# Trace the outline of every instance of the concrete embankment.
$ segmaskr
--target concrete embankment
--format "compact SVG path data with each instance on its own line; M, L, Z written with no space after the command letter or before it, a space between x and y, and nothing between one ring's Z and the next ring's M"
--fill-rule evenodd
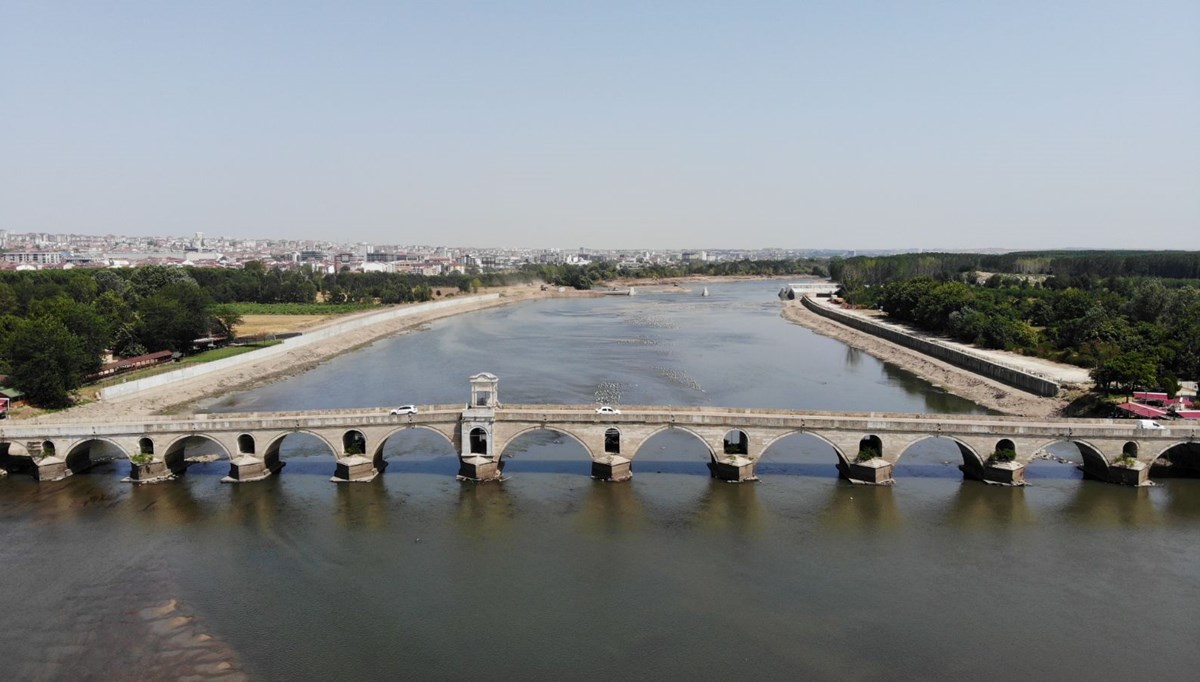
M149 389L188 381L253 363L258 363L345 334L395 320L435 314L450 314L457 308L466 309L497 301L501 295L493 294L456 298L435 302L397 308L334 323L286 340L277 345L251 352L152 376L106 388L100 392L101 400L109 400L129 396Z
M816 314L852 328L878 337L983 376L1040 396L1054 397L1059 393L1060 387L1057 382L1019 369L1003 365L988 359L940 344L933 340L919 337L894 328L883 326L863 317L840 311L824 305L805 297L801 302L805 308Z

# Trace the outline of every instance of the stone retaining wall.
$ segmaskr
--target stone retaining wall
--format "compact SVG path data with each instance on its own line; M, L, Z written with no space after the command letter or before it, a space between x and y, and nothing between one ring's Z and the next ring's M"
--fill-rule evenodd
M830 308L805 297L800 302L812 312L863 332L879 337L970 371L1037 395L1051 397L1059 392L1059 384L1049 379L1011 367L929 340L920 338L896 329L878 324L862 317Z
M211 373L269 358L355 330L400 318L419 315L434 311L460 307L498 299L500 294L484 294L396 308L339 322L283 341L279 344L262 349L206 363L195 365L106 388L99 392L101 399L110 399L127 396L148 389L172 383L187 381Z

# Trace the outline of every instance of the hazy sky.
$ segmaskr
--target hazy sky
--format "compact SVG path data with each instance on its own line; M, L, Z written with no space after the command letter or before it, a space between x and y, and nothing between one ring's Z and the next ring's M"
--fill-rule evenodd
M518 2L84 1L0 0L0 228L12 231L215 235L495 246L884 248L1089 247L1200 248L1200 1L1186 0L782 2Z

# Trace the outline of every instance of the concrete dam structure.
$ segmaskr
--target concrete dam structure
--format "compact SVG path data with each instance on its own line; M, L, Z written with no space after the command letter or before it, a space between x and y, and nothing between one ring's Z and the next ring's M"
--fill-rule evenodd
M9 423L0 428L0 459L28 462L38 480L58 480L91 467L93 448L114 449L130 462L129 481L138 482L166 481L186 471L185 448L200 441L212 444L229 464L228 482L259 481L283 468L279 447L288 435L305 432L325 443L336 459L333 481L370 481L387 466L382 451L389 437L409 429L424 429L444 437L459 455L459 479L471 481L500 480L506 447L524 433L541 430L553 431L582 445L589 458L593 478L617 482L631 478L640 446L655 435L671 429L692 435L707 447L712 477L733 482L756 481L755 467L772 443L795 433L809 434L832 447L841 477L856 483L890 484L894 466L910 446L927 438L950 439L961 453L963 477L1003 485L1021 485L1028 462L1049 445L1066 441L1078 448L1085 477L1119 484L1147 485L1150 466L1170 449L1197 445L1198 429L1182 423L1154 429L1139 428L1135 421L1088 419L1055 420L968 415L803 412L794 410L711 407L629 407L603 412L591 406L500 404L496 376L485 373L470 378L470 400L464 404L420 407L415 414L390 414L388 408L201 415L87 423L49 422Z

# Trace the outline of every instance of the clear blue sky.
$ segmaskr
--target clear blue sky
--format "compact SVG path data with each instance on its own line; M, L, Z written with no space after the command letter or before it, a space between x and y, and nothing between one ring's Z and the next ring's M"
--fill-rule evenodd
M1193 0L783 2L325 2L0 0L0 227L11 231L252 236L497 246L891 248L1200 247L1200 2Z

